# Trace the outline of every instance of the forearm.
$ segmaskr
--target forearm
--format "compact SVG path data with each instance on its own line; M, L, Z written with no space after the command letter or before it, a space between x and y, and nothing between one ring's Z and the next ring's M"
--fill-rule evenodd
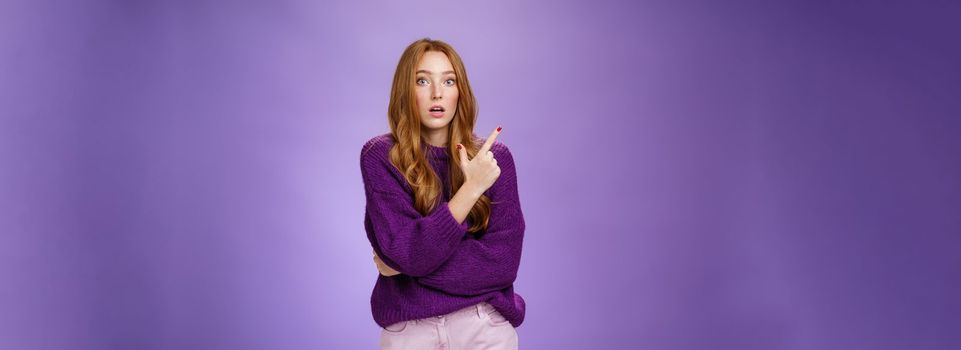
M469 183L465 183L449 201L448 206L453 216L458 223L462 224L467 217L470 211L483 193L475 186Z
M369 241L377 254L385 264L395 270L411 276L424 275L435 269L448 258L467 232L467 225L458 223L445 202L425 215L417 211L406 194L385 193L379 190L367 189L367 198L365 221L365 227Z
M415 277L418 283L432 287L453 295L472 296L503 289L513 284L517 276L520 260L522 241L522 232L513 230L511 239L502 239L492 242L470 238L463 240L453 256L438 268L427 275Z

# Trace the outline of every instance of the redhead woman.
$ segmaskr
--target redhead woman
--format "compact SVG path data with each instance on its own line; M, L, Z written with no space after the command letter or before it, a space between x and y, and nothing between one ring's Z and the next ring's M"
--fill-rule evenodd
M373 258L379 273L371 296L371 309L374 320L381 327L380 348L388 349L518 349L518 337L515 329L524 321L526 302L514 289L521 256L525 226L517 188L517 177L511 151L496 138L504 129L498 127L481 140L473 131L477 116L476 102L470 87L464 63L452 47L443 41L425 38L411 43L401 56L394 75L388 110L389 132L369 139L362 147L360 161L366 198L365 229L373 250Z

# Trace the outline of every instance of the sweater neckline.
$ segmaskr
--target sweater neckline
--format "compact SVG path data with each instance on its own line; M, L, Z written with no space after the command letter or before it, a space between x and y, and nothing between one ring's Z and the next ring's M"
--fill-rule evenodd
M435 146L424 141L424 145L426 145L428 155L433 158L440 159L448 159L447 147L441 147Z

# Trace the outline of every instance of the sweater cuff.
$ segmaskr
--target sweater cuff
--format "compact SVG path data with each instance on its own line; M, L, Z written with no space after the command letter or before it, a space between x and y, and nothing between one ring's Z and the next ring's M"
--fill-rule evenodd
M462 237L466 233L470 226L466 217L462 223L458 223L456 219L450 209L448 205L449 201L441 201L439 205L443 207L438 208L444 212L443 217L441 221L442 229L445 231L449 230L454 231L460 232Z

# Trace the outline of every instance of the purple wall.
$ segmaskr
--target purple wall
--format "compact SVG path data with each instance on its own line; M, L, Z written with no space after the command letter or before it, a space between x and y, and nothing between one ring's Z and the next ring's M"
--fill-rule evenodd
M775 3L770 1L554 2L456 6L448 2L321 3L310 1L4 1L0 5L0 349L375 349L380 331L370 315L369 295L377 274L363 229L364 200L358 153L365 140L387 130L386 111L393 70L405 45L424 36L451 42L465 60L480 104L479 136L500 124L515 157L527 229L517 289L528 302L527 318L518 331L524 349L961 349L961 84L960 5L945 1L878 4L807 1Z

